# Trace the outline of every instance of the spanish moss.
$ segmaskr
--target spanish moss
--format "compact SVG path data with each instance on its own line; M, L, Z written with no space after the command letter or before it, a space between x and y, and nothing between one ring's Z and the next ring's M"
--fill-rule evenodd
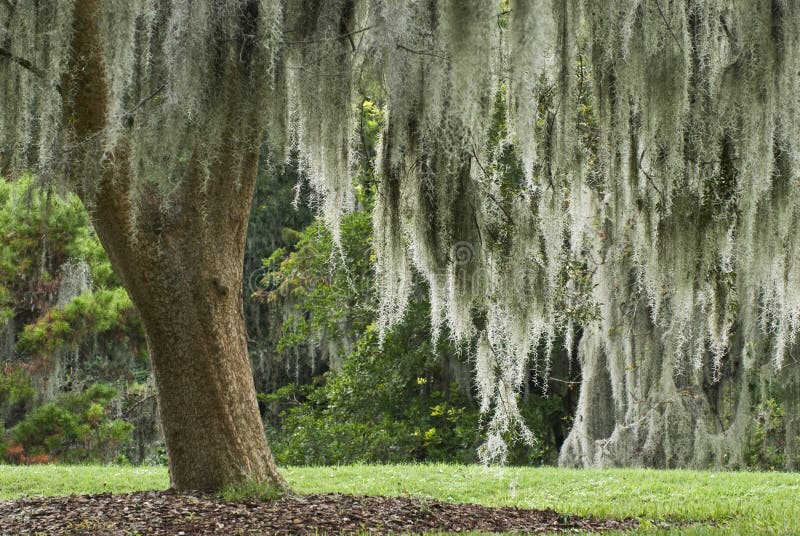
M481 453L486 461L505 459L507 436L532 440L517 407L518 394L530 380L546 386L553 347L564 343L583 373L576 423L560 454L563 465L736 465L741 463L754 382L791 390L800 379L789 361L800 325L800 194L796 185L800 167L800 8L785 0L679 0L452 2L442 0L226 1L199 5L181 0L106 1L100 26L106 82L101 107L108 127L79 139L69 130L70 60L72 2L0 2L0 166L5 174L33 168L46 180L69 176L79 154L85 171L126 163L135 219L155 202L161 213L177 210L188 166L214 167L214 154L240 139L259 144L265 133L275 161L294 153L316 196L316 205L337 237L339 217L355 205L352 178L358 159L356 112L360 94L378 86L386 110L376 167L379 178L373 233L382 334L404 315L415 271L429 284L432 337L446 333L474 357L477 390L487 418L488 439ZM239 131L230 128L220 93L261 118ZM70 179L75 188L91 192L100 173ZM725 420L714 417L723 390L732 406ZM245 79L244 90L228 87L230 77ZM236 73L216 67L236 64Z

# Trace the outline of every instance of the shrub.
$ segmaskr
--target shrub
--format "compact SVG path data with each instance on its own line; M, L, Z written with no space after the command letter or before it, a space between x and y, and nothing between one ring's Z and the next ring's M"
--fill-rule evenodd
M360 462L455 461L464 462L475 461L475 450L479 442L477 408L471 405L460 387L448 382L441 355L432 349L426 322L427 308L424 304L413 306L405 322L390 333L381 347L374 324L369 326L353 352L346 358L341 372L328 372L316 378L316 384L285 387L270 395L262 395L261 399L282 408L276 426L268 428L276 457L280 463L304 465L311 464L340 464Z

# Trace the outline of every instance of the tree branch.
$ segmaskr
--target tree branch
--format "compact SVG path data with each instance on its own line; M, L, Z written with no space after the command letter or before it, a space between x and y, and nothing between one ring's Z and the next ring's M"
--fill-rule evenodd
M414 54L423 55L434 57L445 60L446 61L451 60L446 56L433 52L421 50L415 50L398 43L397 48Z
M667 27L669 31L682 53L685 53L682 45L669 22L668 21L660 5L659 0L655 1L659 14Z
M137 409L145 403L157 397L155 393L147 396L141 399L128 408L124 412L123 410L122 414L125 418L130 417L133 411Z
M346 33L334 36L327 38L304 40L296 41L286 41L286 44L293 45L300 45L324 42L329 41L344 39L349 39L354 49L355 47L351 37L367 31L375 27L372 25L356 30Z
M4 58L27 70L44 81L47 81L48 77L48 72L28 60L18 56L3 47L0 47L0 58ZM55 83L54 88L60 95L62 93L61 86ZM6 0L5 4L9 5L7 0Z
M167 84L165 82L150 94L137 103L134 107L129 110L125 112L124 117L130 117L146 103L154 98L166 88Z
M122 114L122 119L127 119L132 118L137 111L149 101L153 99L165 89L167 84L165 83L160 86L150 94L137 103L134 107ZM71 145L64 148L59 154L64 154L72 151L91 142L96 139L107 131L108 127L96 131Z
M643 168L642 163L645 154L645 150L643 149L639 158L638 165L639 170L643 173L648 182L658 193L661 198L663 204L666 200L662 190L658 186L655 181L654 177Z
M503 213L509 225L513 225L514 221L511 215L505 206L494 196L492 192L487 189L484 192L487 196ZM491 178L479 159L476 151L474 145L473 145L471 157L475 160L481 171L486 179L491 180Z
M47 74L44 70L38 67L28 60L15 55L6 49L1 47L0 48L0 57L3 57L31 72L41 78L46 78Z

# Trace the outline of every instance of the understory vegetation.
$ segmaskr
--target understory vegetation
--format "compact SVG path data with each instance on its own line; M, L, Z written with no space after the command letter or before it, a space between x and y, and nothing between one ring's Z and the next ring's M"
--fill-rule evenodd
M328 467L287 467L284 472L293 489L302 493L346 493L389 496L404 495L455 502L471 502L494 506L517 506L523 508L552 508L560 513L615 518L637 518L643 523L637 534L794 534L800 521L800 510L796 498L800 490L800 475L781 473L683 471L665 471L634 469L584 470L549 468L508 468L434 464L416 465L359 465ZM68 466L6 467L0 474L0 500L32 495L59 495L113 492L117 493L167 488L169 484L166 467ZM662 521L685 524L666 531L656 526Z
M358 206L338 226L338 244L326 223L306 207L314 202L292 164L280 169L264 165L252 207L243 281L251 360L262 413L276 459L280 464L303 465L412 461L475 462L487 429L473 377L474 365L469 347L455 347L445 330L436 338L431 337L429 291L423 278L415 276L407 313L391 330L380 332L372 215L378 189L372 164L384 112L372 99L362 99L362 139L364 158L353 181ZM143 330L132 304L111 266L76 196L38 185L28 177L14 182L0 181L0 234L3 238L0 283L3 331L0 378L0 458L7 463L98 462L165 463ZM536 439L512 446L508 460L512 464L555 464L560 446L569 431L577 397L578 367L567 366L554 370L548 386L533 376L519 407ZM495 122L502 128L503 114L500 107Z
M130 299L113 272L107 258L88 221L88 215L76 196L35 187L31 178L10 182L0 180L0 318L3 324L0 333L0 459L13 463L87 462L133 460L144 461L144 457L134 449L134 439L142 440L154 425L153 417L133 413L137 408L145 409L150 397L146 386L149 376L144 337Z
M330 232L320 220L307 227L290 250L278 249L264 262L267 270L255 297L284 312L281 334L275 349L284 356L289 378L294 381L260 397L268 412L270 437L276 459L289 465L419 461L477 462L477 448L483 442L480 411L471 380L471 367L465 350L459 351L445 335L433 340L430 334L430 306L424 284L419 280L405 316L381 341L374 304L377 299L371 246L370 193L363 187L359 196L365 208L344 217L340 227L340 248L335 245ZM556 388L549 398L534 390L523 402L523 411L538 440L532 445L518 444L510 458L511 463L530 464L555 463L559 439L567 433L570 416L569 397Z
M251 330L251 355L267 432L279 463L292 465L367 462L445 461L466 463L477 461L476 449L482 442L481 419L466 352L455 349L446 336L431 341L428 295L421 279L405 318L380 341L377 325L370 212L375 187L365 178L360 187L361 208L343 220L339 247L322 221L313 219L306 208L282 212L284 222L274 216L275 197L289 204L297 176L290 170L266 183L272 197L256 197L251 224L250 262L245 275L246 313ZM3 237L0 289L4 327L0 375L0 456L6 464L97 462L165 463L143 333L131 301L115 276L77 197L36 186L27 178L13 183L0 181L0 233ZM511 464L555 463L560 442L568 431L574 398L571 389L555 387L547 397L533 388L522 409L537 438L535 445L519 445L512 451ZM277 227L278 242L258 243L268 226Z

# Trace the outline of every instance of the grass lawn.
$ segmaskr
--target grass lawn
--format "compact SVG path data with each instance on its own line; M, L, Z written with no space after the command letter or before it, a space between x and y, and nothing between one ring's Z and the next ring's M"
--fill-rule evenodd
M458 502L474 502L489 505L508 505L529 508L552 508L560 512L601 517L636 517L646 522L636 533L682 534L800 534L800 473L784 473L665 471L624 469L606 470L571 470L552 468L485 468L480 466L412 465L357 466L334 467L296 467L283 469L284 474L297 492L325 492L385 495L409 495ZM0 466L0 500L28 495L60 495L76 493L124 492L151 489L164 489L169 485L165 467L78 466ZM716 527L703 523L666 531L647 526L647 520L714 522Z

